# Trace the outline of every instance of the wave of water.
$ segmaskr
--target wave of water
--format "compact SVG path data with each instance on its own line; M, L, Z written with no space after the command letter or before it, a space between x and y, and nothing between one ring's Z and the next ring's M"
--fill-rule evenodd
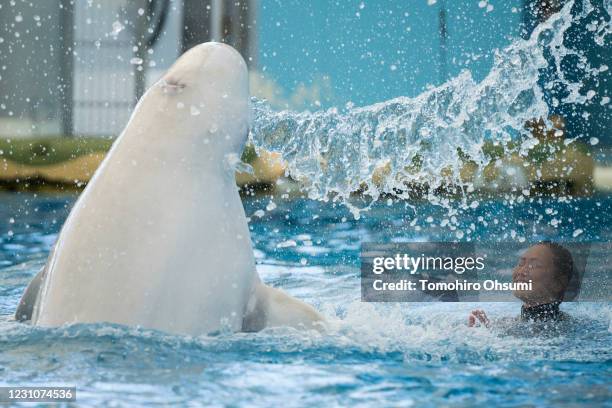
M588 15L595 8L589 3L581 4L569 2L561 11L539 25L528 39L518 39L505 48L496 52L491 70L482 81L476 82L467 70L442 85L424 92L414 98L402 97L364 107L348 107L343 112L336 108L313 112L274 111L264 100L252 100L254 115L250 139L255 148L278 152L286 162L288 175L299 181L310 198L324 200L331 198L339 199L346 204L350 194L359 189L376 201L383 192L408 197L407 182L426 183L432 190L448 184L463 184L469 192L474 187L462 180L460 172L466 159L474 162L480 169L491 160L482 150L486 139L503 146L512 140L520 139L519 154L526 155L539 141L526 130L526 123L536 118L549 118L549 109L542 89L551 89L561 83L568 91L563 100L553 100L553 104L564 103L584 104L589 96L581 94L581 82L572 82L560 67L567 56L576 57L585 72L595 75L600 71L590 66L582 53L567 43L566 35L574 23ZM606 34L606 21L595 22L590 34L603 42ZM542 71L552 67L556 73L542 83ZM360 210L348 204L357 217ZM437 199L430 193L430 202ZM605 7L610 10L609 1Z

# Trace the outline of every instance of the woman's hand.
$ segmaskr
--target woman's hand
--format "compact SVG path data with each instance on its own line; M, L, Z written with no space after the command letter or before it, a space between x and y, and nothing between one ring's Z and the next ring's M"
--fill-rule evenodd
M490 326L490 322L484 311L479 309L475 309L477 310L473 310L468 318L468 327L472 327L476 326L477 321L478 322L488 328Z

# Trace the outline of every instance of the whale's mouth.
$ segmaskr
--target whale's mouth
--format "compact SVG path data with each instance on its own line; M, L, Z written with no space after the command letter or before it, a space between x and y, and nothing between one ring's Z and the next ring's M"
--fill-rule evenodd
M172 78L162 78L159 83L160 86L165 93L176 93L181 92L185 87L186 89L186 84L176 79Z

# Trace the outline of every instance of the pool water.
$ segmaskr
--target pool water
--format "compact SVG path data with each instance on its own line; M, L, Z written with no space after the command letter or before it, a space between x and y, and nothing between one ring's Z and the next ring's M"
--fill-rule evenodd
M143 406L166 405L330 406L343 405L410 406L515 406L604 405L612 402L612 311L610 303L566 303L561 308L575 318L562 334L540 336L466 327L467 314L475 307L484 308L493 319L518 315L519 303L407 303L377 304L360 302L359 253L361 242L395 242L433 240L533 240L547 237L563 241L609 242L612 238L612 198L600 196L589 198L528 198L482 199L446 208L426 202L378 202L357 221L344 206L299 199L253 197L243 200L249 217L258 271L264 281L316 306L330 321L327 333L302 332L286 328L269 329L258 333L219 333L212 336L190 337L110 324L79 325L50 329L15 323L11 318L25 285L43 264L76 195L0 194L0 385L76 385L79 406ZM598 254L605 263L607 254Z

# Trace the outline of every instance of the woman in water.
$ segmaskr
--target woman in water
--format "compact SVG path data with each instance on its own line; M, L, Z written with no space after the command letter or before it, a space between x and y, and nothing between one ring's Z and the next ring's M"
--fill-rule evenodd
M520 321L558 321L567 319L567 315L559 310L559 306L563 300L566 291L572 278L574 267L571 253L562 245L548 241L543 241L532 246L520 256L518 265L513 270L512 279L514 283L532 281L532 290L515 290L512 294L523 302L521 309ZM473 327L479 322L489 328L490 322L484 310L473 310L468 319L468 326Z

